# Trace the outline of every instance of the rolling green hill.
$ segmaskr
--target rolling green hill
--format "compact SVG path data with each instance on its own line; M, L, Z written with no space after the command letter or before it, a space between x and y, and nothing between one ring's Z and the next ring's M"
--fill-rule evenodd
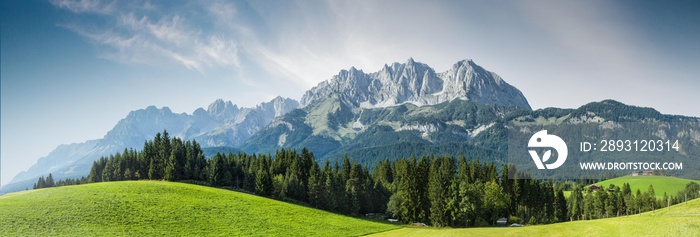
M27 191L0 196L0 236L90 236L109 235L140 236L144 235L177 236L205 236L210 235L227 236L355 236L395 229L396 226L354 218L242 193L202 186L180 183L153 181L126 181L98 183Z
M665 191L669 197L675 195L680 191L684 190L686 186L689 182L695 182L700 184L700 181L680 178L667 176L624 176L599 182L597 185L606 188L611 184L621 187L625 183L629 183L632 193L635 193L638 188L642 192L647 192L649 185L653 186L657 198L662 198Z
M655 192L655 196L658 198L662 198L665 191L670 197L685 189L687 183L692 182L700 183L700 181L669 176L624 176L606 180L596 183L596 185L606 188L611 184L620 187L625 183L629 183L633 194L639 188L641 192L647 192L649 185L653 185ZM571 195L572 191L564 191L564 195L567 199Z
M576 221L547 225L501 228L497 227L485 228L420 228L408 227L376 234L370 236L382 237L393 236L411 237L426 236L436 237L445 236L568 236L700 236L700 199L688 201L688 205L683 203L671 206L670 210L666 209L661 209L654 212L647 212L639 215L584 221Z

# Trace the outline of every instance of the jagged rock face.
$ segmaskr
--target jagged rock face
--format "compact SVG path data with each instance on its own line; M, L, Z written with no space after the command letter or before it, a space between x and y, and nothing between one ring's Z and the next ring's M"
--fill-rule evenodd
M194 111L192 115L183 113L179 114L172 113L169 108L165 107L158 109L154 105L142 110L132 111L128 116L117 124L114 129L106 135L101 144L117 145L123 147L140 147L144 140L151 139L153 134L167 130L171 137L179 137L187 139L195 139L205 147L218 146L237 146L268 124L276 117L286 113L298 107L298 101L278 97L270 101L262 103L253 108L240 108L229 101L217 100L208 106L206 111L201 108Z
M204 133L191 136L205 147L224 146L230 146L234 147L240 145L253 135L269 124L275 117L282 115L298 107L298 102L287 98L277 97L269 102L262 103L254 108L245 108L238 110L237 108L236 113L228 114L224 123Z
M355 116L353 108L383 108L406 103L421 105L433 105L457 99L466 100L478 103L512 106L531 109L521 92L504 81L494 73L487 71L470 61L461 61L445 72L439 73L427 65L409 59L406 63L395 63L384 66L382 70L369 74L354 68L343 70L329 81L325 81L305 93L300 104L308 110L314 106L305 107L317 101L333 98L312 111L302 111L300 114L308 113L310 119L295 124L288 122L289 130L304 130L315 136L328 135L340 139L342 134L334 131L352 121L352 126L348 131L363 132L370 123ZM187 140L195 139L204 147L230 146L237 147L244 145L249 139L264 129L272 120L300 107L297 101L278 97L253 108L241 108L229 101L218 100L209 105L206 109L200 108L189 114L184 113L176 114L166 107L160 108L153 106L143 109L133 111L101 139L61 147L42 159L26 172L19 175L11 182L22 181L34 182L38 176L52 172L55 178L77 177L88 174L91 163L101 156L113 154L127 148L141 148L145 140L152 139L155 133L167 130L171 137L179 137ZM277 135L273 145L292 143L296 137ZM436 125L424 127L404 127L408 130L418 130L427 134L441 127ZM310 146L318 144L319 140L307 139L308 143L301 144ZM329 149L335 144L328 143L322 146Z
M240 109L230 101L226 102L220 99L216 100L216 101L209 105L207 112L209 116L218 120L228 120L235 117L235 115L239 113Z
M526 99L520 91L507 83L495 73L488 71L477 65L472 61L463 60L454 64L452 68L445 72L437 73L428 65L409 59L405 64L395 63L390 66L386 65L380 71L368 74L353 67L348 70L343 70L329 81L325 81L305 93L300 103L304 107L319 99L337 96L344 102L355 107L372 108L393 106L404 103L410 103L418 105L432 105L456 99L468 100L484 104L491 104L511 106L527 109L531 109Z
M265 102L260 104L255 108L265 113L269 117L273 118L285 114L290 111L299 107L299 103L295 100L287 98L283 98L279 96L269 102Z

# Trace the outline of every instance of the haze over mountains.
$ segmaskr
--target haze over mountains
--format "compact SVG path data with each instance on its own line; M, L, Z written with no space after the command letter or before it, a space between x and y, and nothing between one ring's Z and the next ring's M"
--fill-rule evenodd
M339 72L329 80L322 82L305 93L300 102L291 99L278 97L253 108L240 108L231 102L218 100L209 105L207 109L199 108L191 114L174 114L168 107L158 108L152 106L131 112L101 139L60 146L28 170L17 175L10 183L0 189L0 193L22 190L31 186L39 176L52 173L55 179L73 178L87 175L94 160L122 151L126 148L141 149L145 140L152 138L155 133L167 130L171 136L197 140L204 148L223 149L237 148L246 152L274 153L275 149L308 147L319 160L334 160L348 154L351 158L370 165L379 160L434 153L458 155L463 154L488 159L502 157L505 144L503 137L505 122L533 120L540 117L567 120L604 112L606 107L634 111L646 109L610 102L603 102L576 110L552 109L532 111L524 95L493 72L487 71L470 60L459 61L445 72L437 72L427 65L409 59L404 63L387 64L378 72L366 73L353 67ZM664 120L671 117L654 113L636 119L650 118ZM689 133L700 131L697 126L691 123ZM613 114L603 119L616 119Z
M262 103L254 108L240 108L229 101L217 100L210 104L207 109L199 108L191 114L182 113L178 114L174 113L167 107L158 108L151 106L131 112L101 139L91 140L85 142L59 146L47 156L39 159L37 163L28 170L19 174L7 185L2 187L1 192L21 190L31 186L39 176L51 173L58 179L84 176L88 174L94 160L122 151L126 148L141 149L145 141L152 138L154 134L167 130L171 137L180 137L188 140L195 139L204 147L237 147L275 118L298 107L298 102L287 98L277 97L270 101Z

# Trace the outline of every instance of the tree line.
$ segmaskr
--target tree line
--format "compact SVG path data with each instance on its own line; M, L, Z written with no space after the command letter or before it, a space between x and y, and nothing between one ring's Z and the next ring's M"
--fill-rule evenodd
M63 184L73 184L140 179L181 181L232 189L305 205L342 214L357 215L372 213L384 213L405 223L421 222L436 226L466 227L494 225L499 217L508 217L510 223L541 224L583 219L592 219L632 214L666 206L660 204L670 199L674 204L681 201L679 196L656 201L652 187L645 193L632 194L628 184L623 185L622 191L617 187L611 187L614 192L585 190L582 186L574 185L574 190L568 200L564 197L562 185L556 185L550 180L537 180L518 172L513 165L505 165L499 170L495 163L483 163L476 159L467 160L466 156L429 156L402 158L393 161L385 160L375 164L372 170L356 162L351 162L347 155L342 159L342 163L325 161L322 166L318 164L312 152L304 148L299 152L294 149L279 149L274 155L237 153L217 154L206 160L200 145L195 141L183 141L179 138L171 138L165 130L146 143L141 151L130 149L95 161L87 178L59 182ZM56 186L50 174L47 178L41 177L34 188ZM694 183L687 186L685 194L695 190L690 198L696 198L700 186Z
M578 220L595 219L636 214L661 208L680 203L684 201L697 198L700 191L700 184L693 182L689 182L684 189L674 196L670 196L665 192L662 199L657 199L653 186L649 186L646 192L642 192L639 188L633 193L630 187L629 183L625 183L620 187L612 184L607 188L601 187L597 192L590 188L583 188L576 185L567 203L569 212L569 216L571 220Z
M41 176L38 178L37 182L33 185L33 189L37 189L53 187L83 184L88 183L86 177L84 177L73 179L70 178L61 180L55 181L52 174L50 172L47 177Z
M305 148L300 151L289 149L278 150L274 156L262 154L231 153L227 154L218 153L210 159L206 159L200 146L195 140L183 142L180 138L169 138L169 133L165 132L157 134L153 140L145 142L143 149L139 152L131 149L95 161L87 178L89 183L110 181L147 179L154 180L182 181L227 188L288 201L307 204L313 207L340 213L354 215L383 212L387 203L382 201L388 198L388 191L381 186L376 186L367 167L350 161L346 156L341 167L336 161L332 166L328 161L323 167L319 166L313 154Z
M374 170L380 183L388 187L391 195L387 205L387 213L407 223L417 222L428 223L434 226L466 227L495 225L498 218L511 216L511 222L549 223L566 221L567 208L565 199L562 191L555 192L552 182L532 179L508 179L514 175L520 175L513 166L504 166L500 173L494 163L482 163L477 159L468 161L464 155L457 158L446 156L425 156L420 158L401 158L392 163L386 160L376 165Z

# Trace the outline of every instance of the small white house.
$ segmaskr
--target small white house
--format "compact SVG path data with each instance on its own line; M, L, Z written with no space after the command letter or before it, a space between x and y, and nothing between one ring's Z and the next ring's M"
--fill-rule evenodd
M507 218L503 217L497 220L497 225L501 227L506 227L507 223Z

